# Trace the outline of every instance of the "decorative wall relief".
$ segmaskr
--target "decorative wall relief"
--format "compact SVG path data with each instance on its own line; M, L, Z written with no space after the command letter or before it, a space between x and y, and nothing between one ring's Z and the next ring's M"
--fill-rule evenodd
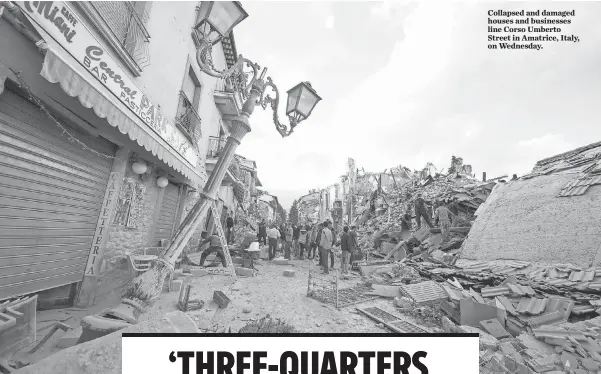
M141 183L132 178L125 178L117 204L116 214L114 224L124 226L131 229L139 227L142 219L142 208L146 191L146 187Z

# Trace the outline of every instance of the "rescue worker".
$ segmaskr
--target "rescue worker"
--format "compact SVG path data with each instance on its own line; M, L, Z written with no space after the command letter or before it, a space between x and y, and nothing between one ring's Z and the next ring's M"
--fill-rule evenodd
M421 196L422 195L418 195L418 196L415 203L415 210L416 220L418 227L421 227L421 218L423 218L427 225L431 228L433 228L425 201L424 200Z

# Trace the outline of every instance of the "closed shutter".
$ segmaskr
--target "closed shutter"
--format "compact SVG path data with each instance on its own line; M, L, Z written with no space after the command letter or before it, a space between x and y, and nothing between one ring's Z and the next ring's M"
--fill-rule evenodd
M155 230L154 243L158 244L160 240L166 239L170 241L175 227L175 220L178 208L179 198L179 189L177 185L169 183L165 188L160 211Z
M17 295L31 293L81 281L92 241L112 163L112 159L96 155L67 140L58 126L35 107L15 94L5 91L0 97L0 300ZM116 148L113 144L99 138L83 142L97 151L109 155L114 155ZM78 132L69 128L74 137Z

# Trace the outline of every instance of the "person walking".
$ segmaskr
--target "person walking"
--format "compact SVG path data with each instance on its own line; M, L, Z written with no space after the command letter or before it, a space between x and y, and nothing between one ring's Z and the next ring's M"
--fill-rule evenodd
M275 224L272 224L271 228L267 233L268 240L269 246L269 258L271 261L275 257L277 250L278 244L278 240L280 237L280 233L277 228Z
M317 234L319 229L318 225L313 225L310 235L309 239L309 244L310 246L308 252L308 258L312 260L315 259L318 246L317 239Z
M299 257L299 244L300 230L300 226L294 225L292 226L293 230L293 249L294 257L297 258Z
M235 222L234 221L230 213L227 218L226 220L227 234L227 244L231 244L233 240L234 236L233 235L233 230Z
M320 223L317 233L316 239L317 247L317 253L319 257L318 260L319 265L323 268L323 257L322 255L321 238L324 227L328 224L325 222L322 223Z
M416 220L418 227L421 227L421 218L423 218L427 225L431 228L433 228L433 226L431 222L429 213L424 200L421 196L418 196L415 203L415 210Z
M286 228L284 223L283 222L280 226L279 230L280 236L278 248L278 250L282 250L283 251L285 246Z
M261 243L264 245L266 245L267 233L267 228L264 221L262 221L259 226L258 237L259 243Z
M327 260L332 247L333 237L332 233L328 227L327 222L324 222L324 226L321 232L320 239L320 247L321 251L320 256L323 268L323 274L329 274L328 264Z
M445 207L443 203L439 203L436 209L435 214L435 221L439 221L442 233L442 242L447 242L449 238L451 222L450 217L454 215Z
M199 243L199 249L203 246L208 243L210 243L209 247L201 254L200 263L200 267L204 267L204 263L207 257L211 254L216 252L217 256L221 259L222 266L225 268L227 267L227 263L225 255L222 246L221 241L216 231L211 236Z
M285 233L285 240L286 240L284 252L284 258L290 260L290 257L293 239L293 235L294 231L291 225L287 225Z
M303 228L301 225L298 241L299 251L299 256L300 260L304 260L304 253L306 246L307 235L307 231L304 226Z
M327 227L330 231L332 235L331 248L329 252L330 262L331 260L330 269L334 269L335 259L333 248L333 247L337 245L337 239L336 232L334 231L332 222L329 220L327 220ZM326 263L327 261L327 256L325 259Z
M349 226L344 226L342 235L340 239L341 251L341 270L343 278L346 278L349 272L349 268L350 260L352 249L352 239L349 233Z

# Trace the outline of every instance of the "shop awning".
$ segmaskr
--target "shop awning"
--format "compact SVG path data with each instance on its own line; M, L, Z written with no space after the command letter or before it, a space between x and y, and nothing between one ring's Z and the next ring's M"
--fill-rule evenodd
M59 83L64 92L72 97L77 97L84 107L93 109L96 115L101 118L105 118L110 125L117 128L121 133L126 134L144 148L172 168L188 178L194 188L204 185L204 177L195 170L193 166L169 150L169 145L165 142L150 135L146 129L146 125L137 118L121 103L114 99L111 93L103 92L103 87L99 85L93 85L85 78L77 72L73 65L68 62L70 56L61 56L61 53L51 46L46 54L42 70L40 74L51 83Z

